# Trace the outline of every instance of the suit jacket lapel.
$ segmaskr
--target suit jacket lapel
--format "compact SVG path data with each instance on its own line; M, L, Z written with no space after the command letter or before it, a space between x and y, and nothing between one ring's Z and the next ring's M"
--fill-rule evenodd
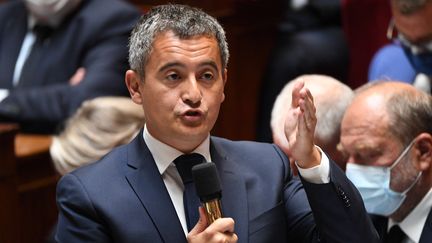
M222 190L222 208L224 217L232 217L235 222L235 232L239 238L238 242L248 242L248 225L249 221L248 212L247 195L245 182L241 175L237 173L239 170L236 166L235 161L230 161L229 157L213 138L211 141L211 154L212 160L216 165L220 177Z
M142 137L142 132L141 131L128 148L128 163L129 169L126 175L126 178L151 218L163 241L166 242L186 242L186 238L176 212L164 183L162 179L152 156Z
M387 235L388 218L386 217L373 214L369 214L370 217L372 222L376 229L383 242L384 240L384 239Z
M429 213L421 235L419 243L427 243L432 241L432 209Z

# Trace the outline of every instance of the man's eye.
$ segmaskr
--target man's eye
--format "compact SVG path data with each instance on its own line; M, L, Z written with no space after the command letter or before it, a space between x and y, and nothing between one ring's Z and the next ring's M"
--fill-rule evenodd
M169 74L166 78L167 78L167 80L173 81L178 80L180 79L180 75L179 75L175 73L171 73L173 74Z
M202 77L203 80L213 80L214 77L212 73L208 72L207 72L203 74Z

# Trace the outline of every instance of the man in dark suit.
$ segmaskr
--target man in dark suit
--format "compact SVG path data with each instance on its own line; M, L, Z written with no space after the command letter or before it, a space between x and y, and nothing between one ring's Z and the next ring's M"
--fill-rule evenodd
M303 74L322 74L330 76L342 81L347 81L348 60L348 47L341 25L341 0L282 0L283 14L281 21L278 26L275 44L271 52L266 69L263 75L260 90L260 95L258 104L257 121L257 140L263 142L272 142L272 132L270 128L271 114L272 108L277 96L285 85L288 82Z
M287 119L286 132L290 147L287 151L296 161L301 178L293 178L287 156L275 145L251 142L237 142L210 136L210 131L216 121L221 103L225 100L224 89L227 78L228 49L224 31L216 20L200 10L182 5L162 5L154 8L141 18L131 36L129 61L132 69L126 72L126 82L133 101L142 105L146 115L146 124L143 131L129 144L116 149L94 164L77 170L63 177L57 187L57 202L60 211L56 239L60 242L281 242L378 242L378 237L367 215L359 194L342 172L318 147L314 146L313 138L316 122L313 98L302 82L294 88L292 105L288 108L293 119ZM194 218L194 213L198 213L198 206L191 210L189 187L182 184L186 161L180 158L196 156L215 163L221 180L223 217L208 225L203 209L199 209L199 217Z
M58 130L58 126L78 108L83 101L97 96L116 95L127 95L127 89L122 81L124 73L128 69L127 58L127 42L129 34L140 15L139 11L131 5L119 0L59 0L53 1L25 0L2 3L0 9L0 122L19 122L25 132L51 133Z
M432 242L432 137L432 97L408 84L397 82L381 82L366 85L358 90L356 96L344 114L341 131L341 146L349 158L346 170L347 176L358 188L363 198L367 211L373 215L374 223L384 242L424 243Z

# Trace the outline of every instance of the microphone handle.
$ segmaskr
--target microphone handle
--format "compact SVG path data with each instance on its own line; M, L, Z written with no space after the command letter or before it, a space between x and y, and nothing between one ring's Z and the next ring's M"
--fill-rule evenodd
M203 203L203 207L204 207L207 218L208 223L209 225L213 223L217 219L222 217L221 203L219 199L214 199Z

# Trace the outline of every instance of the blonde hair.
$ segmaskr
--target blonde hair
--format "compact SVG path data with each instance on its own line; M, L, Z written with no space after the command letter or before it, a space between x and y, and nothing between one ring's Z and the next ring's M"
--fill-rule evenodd
M137 134L143 126L145 121L144 114L142 107L132 102L131 98L121 97L100 97L84 102L82 105L72 117L67 121L66 126L62 133L54 137L50 149L50 153L55 167L60 174L65 174L79 167L90 163L99 159L115 147L130 142Z

